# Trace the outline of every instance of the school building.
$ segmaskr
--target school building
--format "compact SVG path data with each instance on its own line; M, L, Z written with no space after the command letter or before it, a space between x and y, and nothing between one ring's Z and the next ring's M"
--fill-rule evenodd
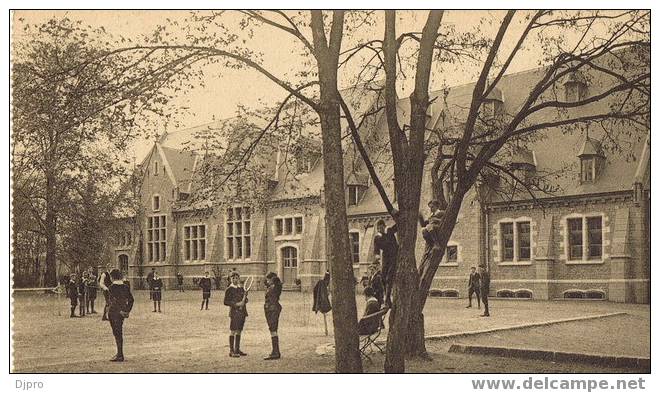
M532 196L523 189L506 194L495 191L504 187L502 179L479 183L466 197L444 259L438 269L432 290L435 296L466 297L469 267L487 264L491 274L491 296L542 299L604 299L617 302L650 302L650 130L621 133L614 144L601 128L586 128L566 133L558 129L545 130L523 146L505 152L508 167L521 178L546 180L553 190ZM233 269L256 277L255 286L268 271L278 272L287 289L310 290L326 269L325 215L323 192L323 166L319 148L296 154L287 154L276 147L263 154L270 180L265 191L266 201L258 207L247 204L215 204L186 203L195 191L196 175L205 157L200 150L185 148L199 130L227 126L229 119L215 123L162 134L140 166L139 207L132 216L119 219L123 225L116 238L111 258L136 285L155 267L169 289L175 287L177 273L183 274L186 286L192 286L207 271L220 279ZM346 149L345 180L350 242L355 275L358 280L373 261L374 222L381 218L392 224L361 160L351 148ZM533 86L545 70L541 68L503 76L482 107L486 116L503 116L517 110L526 98L524 86ZM450 128L460 123L460 114L471 98L473 83L430 93L433 100L429 113L429 126ZM576 101L605 90L612 81L602 74L586 70L570 74L555 85L556 100ZM382 146L389 136L382 114L360 130L366 147ZM379 103L376 92L355 87L342 92L359 97L353 110L362 114ZM558 116L556 112L542 110L533 116L534 122L543 123ZM599 101L573 111L595 112L612 103ZM408 118L409 100L400 99L400 119ZM424 210L430 194L430 180L425 181L421 206ZM391 172L391 163L378 166L385 179ZM396 201L391 181L385 181L389 195ZM424 240L420 236L416 255L421 258ZM284 167L296 169L297 177L284 174Z

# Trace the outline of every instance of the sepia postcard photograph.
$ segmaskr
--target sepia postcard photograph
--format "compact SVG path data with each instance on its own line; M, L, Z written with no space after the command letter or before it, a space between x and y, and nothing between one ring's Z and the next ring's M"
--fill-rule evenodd
M269 9L8 9L8 213L9 217L7 282L9 389L55 391L86 389L82 382L48 387L37 377L46 374L224 374L389 373L476 374L454 390L645 390L651 377L651 9L427 9L455 4L429 3L426 9L343 9L291 9L272 2ZM152 383L148 375L133 383Z

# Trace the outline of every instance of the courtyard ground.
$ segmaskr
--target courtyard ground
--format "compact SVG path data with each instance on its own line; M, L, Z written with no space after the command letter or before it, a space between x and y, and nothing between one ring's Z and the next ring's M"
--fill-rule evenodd
M331 315L328 315L329 336L325 336L322 316L311 311L311 293L285 292L282 296L283 311L280 322L280 338L283 357L280 361L263 361L262 357L270 351L270 341L263 312L263 292L256 292L251 295L248 307L249 315L242 339L242 348L249 356L238 359L228 357L228 310L222 303L222 292L213 292L209 311L199 311L201 293L192 291L163 293L163 313L154 313L146 291L135 291L135 307L125 325L125 354L128 361L118 364L107 361L114 353L114 343L109 324L100 320L101 314L69 319L67 299L51 295L19 293L14 296L13 372L285 372L333 372L334 362L332 355L318 356L316 349L333 342ZM590 353L650 357L650 309L648 305L619 304L599 301L521 301L491 300L491 318L480 318L477 308L465 309L465 300L429 298L425 311L427 335L465 332L569 318L625 311L627 315L518 330L504 331L475 336L428 342L427 346L433 361L409 361L407 371L448 373L515 372L643 372L647 370L603 368L592 365L448 353L451 343L505 346L522 348L582 351ZM382 372L383 356L375 355L372 362L364 362L366 372ZM358 307L361 312L365 301L358 295ZM102 310L102 297L96 306L97 310Z

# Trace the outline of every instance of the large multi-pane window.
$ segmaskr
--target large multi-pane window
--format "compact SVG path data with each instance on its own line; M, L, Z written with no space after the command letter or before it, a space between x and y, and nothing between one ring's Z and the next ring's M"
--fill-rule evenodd
M502 261L513 261L514 257L514 228L513 223L502 223L500 229L501 227L502 249Z
M567 220L568 238L568 259L574 261L586 259L591 260L597 260L602 258L603 250L602 221L602 216L586 217L570 218Z
M251 257L251 212L249 207L235 207L227 209L226 215L226 253L227 259L246 259Z
M167 254L166 255L167 240L166 215L158 215L156 216L151 216L147 218L147 255L149 262L156 262L165 261Z
M531 260L531 221L517 221L515 222L508 222L500 223L501 258L502 262L526 262Z
M349 232L349 236L351 249L352 263L357 265L360 261L360 236L358 232Z
M206 260L206 225L186 225L184 228L184 259L187 261L191 261Z
M275 225L275 236L300 235L303 231L303 216L297 216L295 217L279 217L274 219Z

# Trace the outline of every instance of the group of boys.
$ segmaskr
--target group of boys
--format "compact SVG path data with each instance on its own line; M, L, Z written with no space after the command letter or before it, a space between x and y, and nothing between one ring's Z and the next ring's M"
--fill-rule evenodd
M94 307L98 289L98 284L97 279L91 267L87 270L83 271L82 276L78 277L74 272L70 275L69 280L66 285L66 290L67 296L70 300L71 309L70 316L72 318L76 317L75 312L76 308L79 307L79 317L83 317L87 314L96 314Z
M476 295L477 303L479 310L481 306L480 302L484 304L484 313L480 316L486 317L490 316L488 304L488 296L490 289L490 276L484 265L480 265L478 270L474 267L472 267L468 282L468 298L469 304L465 308L472 308L472 296Z

